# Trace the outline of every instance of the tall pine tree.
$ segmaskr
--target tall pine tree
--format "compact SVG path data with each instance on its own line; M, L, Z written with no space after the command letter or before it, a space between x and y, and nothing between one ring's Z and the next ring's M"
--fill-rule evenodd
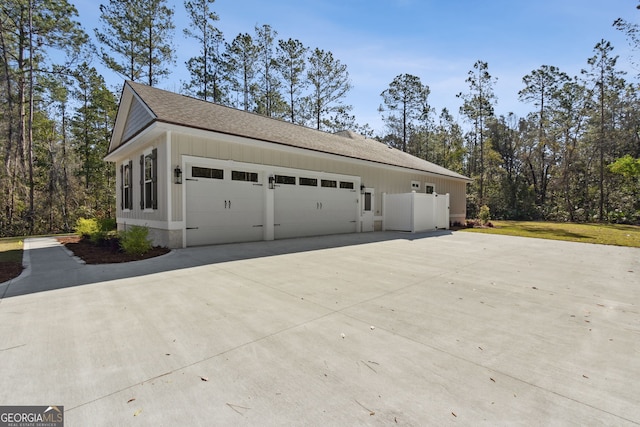
M311 89L311 94L306 98L313 124L319 131L322 126L331 128L328 116L332 113L336 113L343 114L352 107L341 103L352 87L346 65L335 59L331 52L316 48L311 53L308 60L307 76Z
M108 67L125 78L134 81L138 81L154 86L171 72L169 67L174 61L175 51L171 43L174 29L173 18L174 11L167 6L166 0L110 0L108 4L100 6L100 18L103 24L103 30L94 29L96 38L104 47L100 49L102 62Z
M191 58L187 61L186 65L190 75L190 81L184 85L185 89L193 95L206 101L210 100L217 103L222 103L225 96L225 88L223 83L224 65L221 51L224 41L222 32L214 25L219 19L218 15L211 9L215 0L187 0L184 4L191 21L191 27L184 29L184 34L196 40L200 47L199 55Z

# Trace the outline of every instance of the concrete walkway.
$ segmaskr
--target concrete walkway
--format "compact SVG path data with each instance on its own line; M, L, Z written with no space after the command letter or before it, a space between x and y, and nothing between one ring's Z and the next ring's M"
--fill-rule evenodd
M636 249L477 234L443 232L431 234L372 233L183 249L155 259L122 265L90 266L79 264L58 244L49 240L28 240L30 270L20 278L0 286L0 404L64 405L66 425L448 425L640 425L640 250Z

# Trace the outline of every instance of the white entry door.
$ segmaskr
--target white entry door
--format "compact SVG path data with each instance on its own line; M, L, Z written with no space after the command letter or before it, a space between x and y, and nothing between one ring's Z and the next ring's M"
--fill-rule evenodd
M375 190L372 188L365 188L361 193L361 232L370 232L374 231L374 217L375 195Z

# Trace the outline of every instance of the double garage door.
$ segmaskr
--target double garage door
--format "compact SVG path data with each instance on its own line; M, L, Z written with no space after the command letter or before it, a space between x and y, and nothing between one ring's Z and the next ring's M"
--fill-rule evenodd
M358 228L359 178L339 175L281 168L265 170L256 165L216 161L185 163L186 238L188 246L226 243L356 232Z

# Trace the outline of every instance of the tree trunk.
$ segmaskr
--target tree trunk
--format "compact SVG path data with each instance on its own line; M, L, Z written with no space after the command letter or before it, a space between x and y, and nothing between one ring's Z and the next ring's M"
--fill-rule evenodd
M62 179L63 191L63 204L62 208L63 220L63 227L66 232L70 231L70 228L68 214L69 188L69 183L67 165L67 153L66 148L67 144L66 129L66 108L63 103L62 110L62 163L63 175Z
M28 130L28 140L27 138L28 148L29 178L29 210L28 217L29 235L33 234L35 222L34 195L34 183L33 170L34 166L33 149L33 126L34 104L34 83L33 56L34 52L33 37L33 13L32 4L30 0L29 5L29 90L29 107Z
M5 30L2 22L0 19L0 46L2 50L4 68L3 69L4 77L6 84L7 101L6 108L7 131L6 142L4 149L4 166L6 182L4 185L1 185L4 195L4 204L3 209L5 212L5 217L8 225L12 224L13 215L12 202L13 198L12 173L12 161L14 141L14 116L13 93L12 82L9 65L9 61L7 47L5 39Z

